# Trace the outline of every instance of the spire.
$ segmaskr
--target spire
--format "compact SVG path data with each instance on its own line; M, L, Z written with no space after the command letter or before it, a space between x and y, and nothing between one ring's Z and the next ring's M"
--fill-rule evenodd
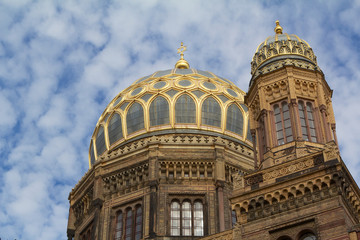
M180 61L179 59L175 65L175 68L184 69L189 69L190 67L189 63L184 59L184 51L186 51L187 47L183 45L183 42L181 42L181 45L179 49L178 47L178 52L176 53L180 53Z
M283 34L282 30L284 29L280 26L279 21L280 20L276 20L275 24L276 22L276 27L274 29L275 33L278 34Z

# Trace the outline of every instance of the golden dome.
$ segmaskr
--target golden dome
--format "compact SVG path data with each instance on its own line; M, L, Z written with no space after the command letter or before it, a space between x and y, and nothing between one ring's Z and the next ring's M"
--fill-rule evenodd
M307 68L311 68L318 67L315 54L309 44L304 40L299 38L297 35L284 33L282 31L283 29L280 25L279 21L276 21L276 26L274 30L276 34L265 39L265 41L258 45L255 53L251 63L251 73L253 77L258 75L261 70L264 66L279 60L292 59L292 60L296 59L304 62L303 65Z
M248 146L252 145L250 133L248 129L248 110L244 103L244 92L227 79L217 76L210 72L193 69L176 68L157 72L136 81L130 86L121 92L112 100L98 120L91 140L89 152L89 162L91 166L103 156L133 140L149 136L173 133L189 134L193 133L225 137Z

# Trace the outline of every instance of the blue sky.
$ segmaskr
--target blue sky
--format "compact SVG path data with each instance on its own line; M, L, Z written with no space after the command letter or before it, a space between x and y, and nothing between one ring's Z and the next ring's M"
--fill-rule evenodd
M250 78L250 63L257 46L267 37L274 34L275 20L279 20L285 32L296 34L308 42L317 56L318 63L334 93L333 102L337 124L337 131L342 157L358 183L360 182L360 172L356 170L360 164L360 129L358 121L360 117L360 56L360 25L358 21L360 9L360 1L217 1L213 0L199 1L69 1L47 1L2 0L0 6L0 239L66 239L66 229L69 204L67 198L72 188L88 169L88 149L91 135L99 116L114 96L136 80L157 71L172 68L179 57L176 52L182 40L188 48L185 57L193 68L207 70L231 80L246 92Z

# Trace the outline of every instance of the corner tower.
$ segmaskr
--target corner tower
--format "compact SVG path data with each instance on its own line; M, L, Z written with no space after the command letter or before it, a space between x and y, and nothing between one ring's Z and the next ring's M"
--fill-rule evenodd
M244 102L249 106L250 126L256 148L254 156L254 172L234 176L234 190L231 198L232 208L236 213L237 223L231 235L234 239L304 240L309 239L360 239L359 223L360 215L360 191L341 158L336 139L334 115L331 102L332 92L316 62L316 58L309 44L295 35L283 33L282 28L277 20L275 30L275 36L268 37L257 49L251 64L252 79Z
M316 57L309 44L295 35L285 33L277 20L274 35L269 37L259 45L251 63L251 72L252 76L245 101L250 109L251 130L253 139L257 139L257 144L258 153L255 160L256 167L265 168L323 149L327 143L336 143L335 122L331 100L332 92L324 77L323 73L317 64Z

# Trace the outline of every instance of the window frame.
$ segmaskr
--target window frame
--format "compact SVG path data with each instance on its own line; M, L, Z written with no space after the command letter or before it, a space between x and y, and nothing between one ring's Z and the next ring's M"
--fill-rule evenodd
M172 198L169 203L169 212L168 216L170 221L168 221L168 235L171 237L202 237L207 235L206 206L203 197L175 197L177 198ZM201 203L202 207L202 234L204 235L195 235L195 204L197 203ZM184 227L183 204L186 202L190 203L190 208L191 214L190 221L190 228L191 234L189 235L184 235ZM179 210L178 210L180 214L178 221L179 221L180 225L178 229L179 235L173 235L172 232L173 227L172 222L172 204L175 203L179 204Z
M299 114L299 123L301 132L301 136L303 140L311 142L319 142L319 135L317 131L317 122L315 116L314 105L314 101L303 99L299 99L298 102L298 108L297 110ZM300 105L302 104L304 115L305 126L303 126L301 122L302 118L300 114ZM309 119L309 116L308 105L310 105L311 111L310 111L312 119ZM304 138L303 128L306 128L306 135L307 139ZM311 130L313 130L315 134L315 136L311 135ZM313 123L313 129L310 125L311 120ZM315 140L312 139L315 138Z
M122 240L131 239L129 240L138 239L142 239L143 235L144 213L143 204L138 201L134 203L129 205L129 204L114 209L114 214L112 218L114 218L112 225L112 240ZM121 213L122 215L122 223L121 230L117 229L118 217ZM131 210L131 221L131 225L128 225L129 224L128 219L128 214ZM141 217L141 221L140 224L136 222L140 216ZM130 232L126 232L128 226L130 226ZM121 232L121 236L117 237L117 232ZM139 215L138 210L139 209L141 209L141 215ZM137 227L140 225L139 231L137 231ZM140 235L136 235L139 234L140 232Z
M288 143L294 141L294 130L292 122L292 115L290 110L291 110L288 102L284 99L282 100L271 104L271 105L273 112L273 117L274 125L273 123L274 134L273 134L276 146L280 146ZM290 129L291 133L290 135L287 134L285 130ZM290 117L286 118L284 116L287 111L289 116ZM278 133L280 133L281 131L282 137L283 138L279 138ZM280 115L280 121L277 121L277 116ZM278 114L276 110L276 105L277 106L279 110ZM277 124L281 124L281 129L276 126L280 126ZM284 110L284 106L288 107L286 108L288 109ZM289 126L288 127L285 125L289 124ZM282 140L284 142L279 142Z

